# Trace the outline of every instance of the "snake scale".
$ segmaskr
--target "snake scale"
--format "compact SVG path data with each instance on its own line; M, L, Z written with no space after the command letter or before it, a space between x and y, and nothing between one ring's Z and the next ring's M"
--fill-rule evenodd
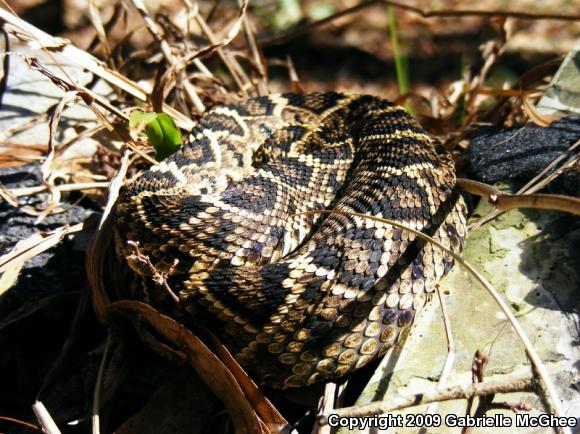
M325 214L308 211L330 210L359 213L391 219L432 236L454 252L460 253L466 234L466 206L456 190L453 161L402 107L373 96L328 93L274 95L254 98L209 110L191 132L185 145L175 154L134 178L122 188L116 207L116 251L144 281L141 297L151 304L175 310L175 300L151 281L152 269L143 265L143 257L165 276L181 310L199 316L261 385L277 388L301 387L348 374L384 354L396 341L401 331L413 322L413 318L453 263L451 256L407 231L388 224L346 214ZM134 259L136 247L142 260Z

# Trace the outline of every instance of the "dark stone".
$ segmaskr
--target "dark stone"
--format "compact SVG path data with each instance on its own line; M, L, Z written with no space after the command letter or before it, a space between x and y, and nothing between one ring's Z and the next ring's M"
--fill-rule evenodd
M505 129L486 127L475 131L469 148L471 156L471 170L475 179L490 184L502 181L512 181L527 182L539 173L555 159L565 153L571 145L580 139L580 118L566 118L553 122L549 127L544 128L531 124L523 126ZM580 192L580 177L577 171L565 173L548 186L551 192L578 196ZM559 164L558 168L578 151L576 150Z
M11 289L9 293L17 292L21 296L45 294L49 293L53 294L73 290L81 290L85 278L83 246L75 247L75 237L66 237L56 247L40 254L25 263L15 287ZM68 210L63 213L48 216L38 223L36 216L28 215L4 201L0 201L0 255L7 253L14 247L17 242L25 239L39 231L48 231L56 229L66 224L71 225L82 222L94 212L79 205L63 203L62 207ZM0 169L0 183L7 189L29 187L41 185L39 166L28 165L16 168ZM41 208L48 198L48 194L40 194L32 196L19 197L19 201L23 204L33 207ZM2 309L0 304L0 315Z

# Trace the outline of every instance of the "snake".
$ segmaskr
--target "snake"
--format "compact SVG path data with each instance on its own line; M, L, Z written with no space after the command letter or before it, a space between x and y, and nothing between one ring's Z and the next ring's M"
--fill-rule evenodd
M452 253L460 254L466 238L466 205L457 189L454 163L451 155L400 106L376 96L328 92L279 94L249 98L208 110L191 130L177 152L134 177L121 188L115 208L115 246L118 255L141 280L139 298L167 312L178 310L206 325L260 385L277 389L295 388L340 378L379 358L400 341L454 262ZM447 248L448 252L405 228L426 234Z

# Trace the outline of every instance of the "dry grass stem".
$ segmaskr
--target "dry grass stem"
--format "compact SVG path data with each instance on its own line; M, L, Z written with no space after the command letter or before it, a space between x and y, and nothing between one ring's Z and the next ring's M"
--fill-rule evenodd
M112 55L112 51L107 39L105 27L104 27L97 5L95 4L95 0L89 0L88 2L89 18L96 32L98 40L103 48L105 52L105 60L109 63L109 67L112 67L113 58Z
M124 182L128 168L131 152L127 147L122 153L120 166L110 183L107 203L102 214L98 230L100 231L107 220L119 195L119 192Z
M326 384L324 388L324 392L320 398L318 403L318 407L317 418L314 426L312 430L312 434L332 434L332 429L329 425L319 423L320 418L327 414L330 414L335 408L335 403L337 391L337 386L336 382L332 381Z
M248 96L247 89L252 86L249 78L235 57L229 53L224 52L221 47L226 44L218 42L217 38L209 26L200 14L196 12L194 19L204 35L207 38L211 45L216 47L216 51L229 71L241 92L243 96ZM239 26L245 14L248 2L247 0L242 2L241 13L236 26L231 28L230 33L234 30L236 35L239 30ZM230 38L226 37L226 41L233 38L235 35Z
M50 414L42 402L36 401L32 407L34 413L43 431L47 434L61 434L61 432L54 421Z
M257 43L254 30L246 14L243 18L243 26L246 37L254 63L258 71L257 90L259 95L266 95L269 93L267 76L267 68L259 47ZM239 7L242 7L242 0L238 0Z
M455 360L455 346L451 327L451 323L448 314L446 305L441 294L441 289L437 286L436 291L441 308L442 317L447 341L447 353L437 386L437 390L441 390L446 383L449 376ZM437 407L437 403L432 403L427 407L426 412L428 414L434 413Z
M300 84L300 80L297 72L294 65L291 57L287 55L286 61L288 70L289 78L291 85L291 89L293 92L302 93L304 92L302 85Z
M132 3L144 20L149 31L159 45L164 56L168 64L172 66L175 64L176 60L168 43L161 35L154 20L150 16L145 6L141 0L131 0ZM186 78L182 71L177 76L178 84L184 89L185 93L189 100L200 114L205 111L205 107L198 94L195 88Z
M188 39L191 34L191 27L190 23L192 18L198 13L198 7L197 3L193 5L190 0L181 0L187 9L188 11L188 18L183 41L186 47L185 52L189 52L193 51L193 50ZM200 59L193 59L193 63L202 74L206 76L211 78L215 78L214 75L205 65Z
M100 434L100 413L101 391L104 380L104 373L106 364L108 359L108 355L111 345L112 337L110 333L109 333L106 338L102 357L100 362L93 395L93 401L91 415L92 434Z
M34 115L20 123L16 122L13 126L5 129L4 131L0 132L0 140L1 146L5 146L4 142L5 142L12 137L24 131L31 129L37 125L45 123L47 119L47 113L40 113ZM7 56L4 52L3 56Z
M106 293L102 276L103 276L106 252L112 240L111 216L111 212L118 197L120 189L124 182L129 165L131 154L131 150L125 147L122 151L121 161L118 169L110 183L107 201L97 229L94 233L88 246L86 252L87 257L86 264L86 269L87 277L93 296L93 309L98 320L103 324L107 324L107 315L110 302Z
M86 69L110 84L145 102L148 100L148 94L138 85L121 74L106 67L102 62L86 52L72 45L69 41L51 36L4 9L0 9L0 19L13 26L9 33L20 40L34 47L42 49L52 56L52 52L57 52L74 64ZM190 118L165 103L162 110L173 118L178 126L189 130L194 126ZM122 114L107 103L106 109L112 109L115 114L124 118ZM103 103L102 98L98 98L96 102ZM83 88L75 85L75 88Z
M579 140L569 147L567 151L555 159L538 174L518 191L519 194L528 192L532 193L542 188L558 176L565 170L578 163L578 156L575 156L567 162L557 171L552 174L543 181L540 181L544 176L558 164L566 158L568 158L580 145L580 140Z
M71 184L67 184L55 185L54 189L61 192L68 191L74 191L91 190L95 188L107 188L110 184L107 182L78 182ZM36 187L23 187L19 188L7 189L14 197L31 196L31 195L41 193L47 190L47 187L44 185L40 185Z

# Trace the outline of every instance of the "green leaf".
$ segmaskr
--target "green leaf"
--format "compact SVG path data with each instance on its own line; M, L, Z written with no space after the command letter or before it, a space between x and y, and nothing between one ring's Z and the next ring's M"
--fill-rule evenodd
M157 117L157 113L151 112L144 112L140 110L135 110L131 112L129 124L130 129L140 131L149 123L153 121Z
M180 147L182 143L181 133L170 116L163 113L147 113L137 110L131 113L129 125L131 129L142 130L144 127L145 133L152 144L156 152L156 160L162 161L177 151Z

